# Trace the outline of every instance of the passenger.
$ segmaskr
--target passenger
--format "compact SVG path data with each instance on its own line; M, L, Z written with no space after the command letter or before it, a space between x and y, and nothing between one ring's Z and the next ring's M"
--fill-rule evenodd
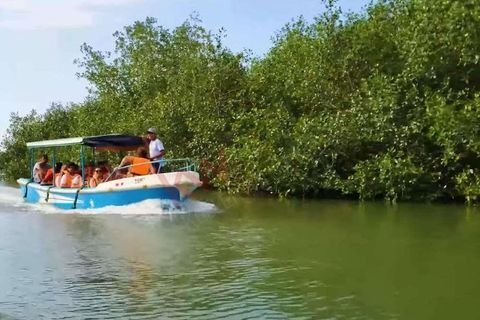
M54 181L54 178L60 171L63 163L59 162L55 164L55 169L49 168L47 171L47 172L41 182L41 184L50 185L52 185Z
M98 186L99 184L103 182L103 173L101 168L97 167L98 168L95 168L93 175L90 179L88 185L90 188L94 188Z
M34 166L32 171L33 181L39 183L42 181L47 172L47 170L51 168L49 164L48 163L48 155L44 154L40 157L40 158L38 162L36 162Z
M158 161L162 159L165 153L164 145L163 144L157 137L157 130L154 128L149 128L147 131L147 135L149 142L149 157L151 161ZM162 165L158 162L152 164L156 173L160 172L161 166Z
M98 168L99 166L102 170L103 177L106 178L109 176L112 171L110 166L108 162L108 160L103 160L98 162Z
M155 174L156 172L149 159L147 153L146 149L143 147L139 147L136 152L136 156L127 156L123 158L119 166L120 168L128 164L132 166L129 167L128 173L133 176Z
M61 181L63 174L66 170L67 166L66 164L62 164L60 169L58 173L55 173L55 184L53 184L57 187L60 187L61 185Z
M80 188L84 186L84 182L82 178L81 172L78 165L75 164L73 168L73 170L71 188Z
M53 169L51 168L49 168L43 176L43 178L40 183L42 185L51 185L53 182Z
M72 182L75 171L75 164L70 162L66 165L66 169L63 171L61 180L60 185L60 187L65 188L71 188L72 186Z
M89 185L88 184L90 180L93 176L94 174L95 166L93 162L90 162L86 164L85 169L85 185Z

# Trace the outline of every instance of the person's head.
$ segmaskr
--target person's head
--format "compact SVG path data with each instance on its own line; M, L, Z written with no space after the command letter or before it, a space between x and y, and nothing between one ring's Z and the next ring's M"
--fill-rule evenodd
M93 162L90 162L86 164L85 169L85 174L88 176L94 175L93 174L95 167Z
M103 174L103 172L102 168L98 167L96 168L95 168L93 173L93 177L98 178L102 178Z
M147 138L152 141L156 139L157 133L157 132L156 128L149 128L146 133L147 133Z
M136 151L136 156L139 157L144 158L148 158L148 154L146 148L143 147L139 147Z
M100 160L102 161L98 161L97 165L98 166L96 167L101 169L103 174L106 175L110 173L110 167L108 161L109 160Z
M57 162L55 165L54 173L59 173L63 170L63 166L64 166L62 162Z
M47 164L48 162L48 155L46 154L42 154L39 160L40 165L41 164Z
M76 164L71 162L69 163L68 163L66 167L66 171L71 174L74 174L75 173L76 165Z

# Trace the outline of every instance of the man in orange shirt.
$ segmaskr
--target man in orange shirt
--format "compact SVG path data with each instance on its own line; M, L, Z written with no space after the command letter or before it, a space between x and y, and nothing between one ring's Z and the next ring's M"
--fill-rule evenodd
M155 170L149 160L147 150L143 147L139 147L136 152L136 156L125 156L122 160L119 166L120 168L127 165L131 165L129 168L129 174L134 176L138 175L142 175L155 174Z

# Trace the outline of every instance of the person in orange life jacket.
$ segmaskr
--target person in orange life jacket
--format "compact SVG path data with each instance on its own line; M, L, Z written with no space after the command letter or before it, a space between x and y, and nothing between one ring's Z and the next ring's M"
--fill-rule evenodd
M67 164L65 169L62 173L61 181L60 183L60 187L65 188L70 188L72 184L74 169L75 164L71 162Z
M46 173L42 181L41 180L41 184L51 185L54 181L54 177L59 173L62 167L62 163L60 162L59 162L55 164L55 169L49 168Z
M80 188L84 186L84 182L82 178L81 172L78 165L75 164L72 178L72 182L71 187L74 188Z
M66 170L67 166L66 164L62 164L59 172L55 174L55 179L54 184L56 187L60 187L61 185L61 180L63 175Z
M82 176L79 173L79 166L73 163L69 163L61 178L60 186L63 188L79 188L83 186Z
M89 185L88 184L90 180L93 176L94 174L95 166L93 162L90 162L85 165L85 185Z
M151 161L155 161L160 160L162 159L165 153L164 145L163 144L157 137L157 130L154 128L149 128L147 131L147 138L149 142L149 157ZM159 169L161 169L161 164L158 162L152 164L156 172L159 172Z
M139 147L136 152L136 156L125 156L122 160L119 166L120 168L128 164L132 166L129 169L129 174L134 176L137 175L145 175L152 174L156 173L156 172L149 160L146 149L143 147Z

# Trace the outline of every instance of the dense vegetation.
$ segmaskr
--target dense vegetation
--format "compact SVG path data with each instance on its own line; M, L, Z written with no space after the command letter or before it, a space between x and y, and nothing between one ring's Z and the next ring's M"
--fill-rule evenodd
M172 30L166 30L150 17L114 34L115 50L111 53L97 51L87 45L82 46L83 57L76 62L82 71L79 75L90 82L90 95L84 103L66 106L54 105L44 114L12 115L10 128L2 143L4 150L0 155L1 171L10 178L26 174L25 141L114 132L141 134L149 125L158 127L170 157L191 157L198 160L202 173L217 187L234 192L248 193L263 192L281 195L310 196L332 196L345 195L367 199L463 199L474 202L480 193L480 0L391 0L374 3L360 13L343 13L333 4L327 5L325 12L310 24L300 18L288 24L275 36L271 50L263 58L250 58L248 54L232 52L222 44L223 32L214 34L204 29L195 18Z

